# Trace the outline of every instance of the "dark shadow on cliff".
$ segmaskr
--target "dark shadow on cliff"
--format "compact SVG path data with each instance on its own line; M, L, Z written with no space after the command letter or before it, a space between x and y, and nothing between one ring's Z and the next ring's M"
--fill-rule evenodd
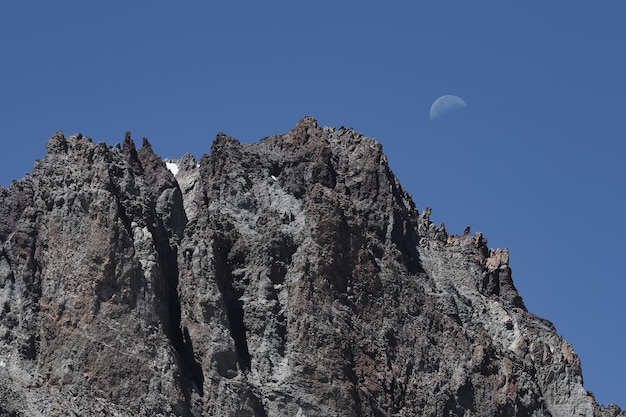
M215 270L216 278L219 290L223 298L229 323L229 330L234 343L238 360L238 364L241 371L248 371L251 367L251 356L249 352L246 333L247 330L244 321L244 305L241 297L243 294L243 288L238 281L242 278L235 276L233 271L245 263L245 254L233 249L232 236L228 236L229 232L232 233L232 225L217 225L217 230L222 229L221 233L214 235L213 244L213 249L215 256Z
M165 306L159 313L164 324L165 332L172 345L180 357L183 377L182 386L185 393L186 401L189 402L191 397L191 389L195 389L202 398L204 394L204 376L201 366L196 359L192 341L187 328L181 328L181 308L178 291L178 269L176 249L164 243L162 239L155 239L157 243L156 248L160 256L163 273L163 282L158 295Z
M205 396L203 387L204 381L204 377L202 369L199 363L195 359L195 355L192 341L186 326L183 330L183 343L184 355L183 357L189 369L192 388L196 390L201 397Z
M155 292L159 301L157 309L160 319L164 327L165 334L178 355L180 360L182 378L180 382L185 396L185 400L188 405L191 400L191 390L195 390L202 398L204 394L204 377L201 365L197 362L191 338L187 328L181 328L181 308L178 290L178 279L179 273L177 259L177 248L171 245L168 232L160 217L153 213L152 214L156 220L150 229L154 237L155 247L159 257L162 273L162 278L160 282L155 282Z

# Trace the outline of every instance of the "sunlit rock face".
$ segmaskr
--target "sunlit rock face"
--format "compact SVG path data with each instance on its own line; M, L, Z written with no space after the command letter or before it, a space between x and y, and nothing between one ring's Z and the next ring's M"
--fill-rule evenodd
M248 145L219 133L208 156L161 160L145 139L138 149L128 133L121 145L110 146L79 135L65 137L60 131L47 142L48 154L29 175L0 193L0 415L23 416L74 415L167 416L626 416L615 406L601 407L583 387L580 362L569 343L559 337L551 323L528 312L512 281L508 250L490 249L481 233L454 235L429 220L430 208L420 211L390 170L380 143L349 128L320 127L314 118L304 117L292 131Z

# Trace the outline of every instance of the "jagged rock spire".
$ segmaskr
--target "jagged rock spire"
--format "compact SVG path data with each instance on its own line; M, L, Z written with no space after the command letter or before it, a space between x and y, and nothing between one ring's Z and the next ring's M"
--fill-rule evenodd
M50 154L67 153L68 149L68 145L63 133L60 129L48 141L46 147Z

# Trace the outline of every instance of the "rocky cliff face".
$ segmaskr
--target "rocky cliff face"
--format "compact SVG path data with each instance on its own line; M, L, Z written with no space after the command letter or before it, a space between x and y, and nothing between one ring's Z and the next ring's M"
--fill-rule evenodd
M626 416L617 406L601 407L583 387L580 362L569 343L558 336L551 323L528 312L512 281L507 250L490 249L481 234L452 235L429 220L430 208L420 212L390 170L380 144L351 129L321 128L313 118L305 117L289 132L246 145L219 133L209 154L198 161L189 155L175 161L179 170L174 177L146 140L138 150L128 134L121 146L112 147L78 135L65 137L59 132L49 140L47 158L37 162L32 174L0 191L0 407L0 414L14 416L83 415L106 416L534 416Z

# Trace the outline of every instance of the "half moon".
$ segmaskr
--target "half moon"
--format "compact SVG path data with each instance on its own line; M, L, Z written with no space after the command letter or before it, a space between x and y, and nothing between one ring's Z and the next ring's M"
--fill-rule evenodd
M454 95L445 95L436 99L431 106L430 111L430 119L432 120L436 118L444 115L448 113L462 109L467 107L466 103L459 97Z

